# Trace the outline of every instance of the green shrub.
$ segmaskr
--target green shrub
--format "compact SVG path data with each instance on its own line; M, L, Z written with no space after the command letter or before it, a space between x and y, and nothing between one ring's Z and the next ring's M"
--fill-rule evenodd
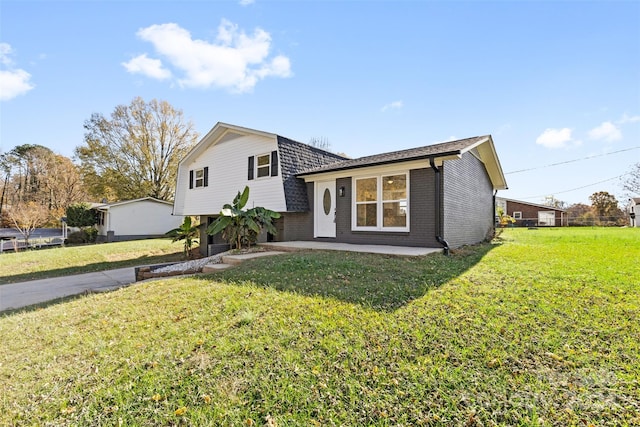
M66 243L71 244L95 243L98 232L98 230L94 228L85 228L79 231L73 232L68 235Z

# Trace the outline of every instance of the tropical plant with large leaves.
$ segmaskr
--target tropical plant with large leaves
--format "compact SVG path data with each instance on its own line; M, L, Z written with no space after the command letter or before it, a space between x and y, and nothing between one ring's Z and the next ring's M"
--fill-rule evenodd
M244 210L249 198L249 187L245 186L243 192L238 192L231 204L225 204L218 217L208 226L207 231L208 235L215 235L222 232L222 238L228 242L231 246L240 249L245 245L249 247L256 242L259 234L264 230L271 234L276 234L277 230L273 222L276 219L280 218L281 214L262 207L255 207L251 209Z
M199 225L193 224L192 217L188 216L184 218L183 222L180 226L165 233L167 236L172 238L172 242L184 240L184 249L183 249L185 257L188 258L192 250L194 244L199 242L197 238L199 233L198 226Z

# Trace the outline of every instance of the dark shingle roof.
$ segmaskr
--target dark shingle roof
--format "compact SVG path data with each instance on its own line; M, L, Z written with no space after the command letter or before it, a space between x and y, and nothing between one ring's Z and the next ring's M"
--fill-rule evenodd
M299 171L298 176L333 171L337 171L385 164L402 162L427 158L461 154L462 151L485 139L489 138L489 136L478 136L459 140L403 150L346 160L309 168Z
M287 211L292 212L304 212L309 210L308 200L306 188L306 184L303 180L296 177L299 172L303 170L316 168L345 160L345 157L316 148L278 135L277 138L281 173L283 182Z

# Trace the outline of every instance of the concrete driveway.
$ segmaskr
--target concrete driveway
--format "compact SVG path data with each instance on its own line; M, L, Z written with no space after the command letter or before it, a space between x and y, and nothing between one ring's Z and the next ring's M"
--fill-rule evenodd
M135 282L134 267L124 268L55 278L43 279L4 285L0 285L0 312L21 308L88 292L99 292L117 289Z

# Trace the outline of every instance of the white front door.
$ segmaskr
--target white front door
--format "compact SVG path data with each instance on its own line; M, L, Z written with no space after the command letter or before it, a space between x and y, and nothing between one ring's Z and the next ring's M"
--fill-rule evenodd
M336 227L335 218L336 212L335 208L336 200L335 194L336 190L336 184L334 179L333 181L317 182L315 184L315 210L314 214L315 232L315 237L336 237Z

